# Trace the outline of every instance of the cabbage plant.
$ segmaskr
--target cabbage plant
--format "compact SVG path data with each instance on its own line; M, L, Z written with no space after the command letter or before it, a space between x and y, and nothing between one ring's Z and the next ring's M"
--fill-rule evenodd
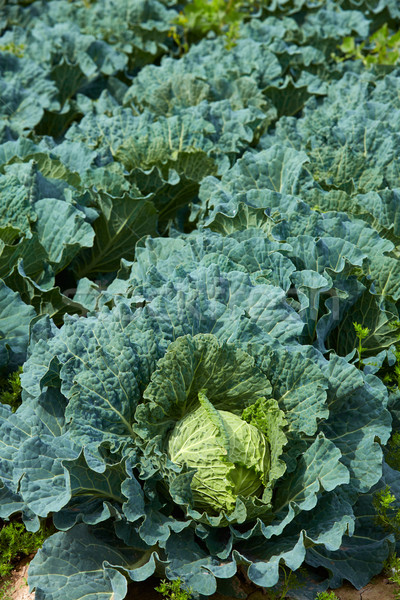
M131 280L120 278L103 298L103 307L85 318L70 316L59 330L45 316L32 324L29 354L22 377L23 403L15 413L1 405L0 448L1 518L21 512L29 529L35 530L43 518L51 515L58 532L48 539L31 564L29 582L39 600L62 597L68 600L87 598L122 600L127 595L127 581L142 581L154 573L183 581L198 598L212 595L216 590L228 592L237 573L243 571L254 584L268 588L278 584L280 564L291 568L325 566L328 576L320 588L310 583L299 597L314 598L316 589L339 584L344 577L360 587L380 570L393 539L367 519L371 488L379 483L382 472L381 443L386 443L391 431L391 417L386 408L387 389L374 374L365 374L345 358L331 353L328 361L318 349L301 341L305 325L302 315L288 304L284 288L263 278L231 266L220 251L220 265L213 261L213 246L203 239L204 256L194 268L170 264L176 277L163 278L163 258L158 264L150 245L131 268ZM148 273L139 284L135 282L132 271ZM184 241L170 240L164 250L165 266L168 262L168 245ZM278 254L275 242L270 242L270 254ZM218 234L209 234L217 245ZM154 268L145 265L150 256Z
M348 580L360 589L380 570L395 540L375 524L372 495L388 483L400 498L399 476L384 463L381 446L387 442L398 406L376 374L384 363L393 366L398 339L400 290L398 173L399 70L363 72L360 64L335 64L330 57L346 35L366 39L378 20L397 19L399 10L391 0L312 3L308 0L276 0L241 27L236 46L227 52L224 39L208 35L181 57L163 56L174 44L168 33L180 6L172 0L10 1L0 16L1 87L4 98L0 128L0 314L0 367L12 370L23 363L23 402L16 412L0 404L0 519L21 515L28 529L36 532L44 519L51 518L58 531L47 540L30 567L29 582L38 600L123 600L129 581L142 581L154 574L183 582L200 599L217 591L234 597L244 577L264 589L279 585L280 567L309 570L305 587L291 592L299 600L314 600L317 592ZM354 321L369 329L360 363ZM160 234L171 238L138 240Z

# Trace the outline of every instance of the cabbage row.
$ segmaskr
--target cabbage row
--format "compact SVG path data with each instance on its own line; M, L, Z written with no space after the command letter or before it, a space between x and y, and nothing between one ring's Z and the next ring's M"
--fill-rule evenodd
M2 91L0 137L0 366L4 375L23 365L21 406L15 411L0 403L0 519L21 515L28 530L36 531L43 519L52 518L56 530L31 563L29 580L38 600L83 600L124 600L129 581L141 582L154 574L182 581L199 600L220 593L239 598L244 578L261 587L279 589L282 566L300 572L303 585L289 593L299 600L314 600L317 592L349 581L359 589L378 573L397 544L393 534L376 524L373 494L389 485L400 500L400 474L385 462L385 445L399 424L399 390L384 384L382 374L395 369L400 331L400 173L399 168L400 68L381 65L367 71L360 61L337 62L332 55L346 35L366 40L384 21L395 31L400 19L398 2L387 0L346 1L276 0L260 5L252 17L244 18L235 47L227 49L225 37L210 32L180 55L170 34L175 18L186 5L164 0L0 1L0 84ZM360 354L354 322L368 329Z

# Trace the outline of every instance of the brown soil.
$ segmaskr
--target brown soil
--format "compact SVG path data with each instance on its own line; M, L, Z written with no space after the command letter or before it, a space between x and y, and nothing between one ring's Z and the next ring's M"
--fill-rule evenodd
M339 600L394 600L395 596L394 595L395 588L394 584L391 584L386 577L381 575L375 578L366 586L360 590L355 590L349 583L336 590L334 590Z
M357 590L349 584L346 584L340 588L333 591L340 600L394 600L394 596L395 586L389 582L385 576L381 575L371 580L373 581L360 590ZM12 573L10 577L7 581L7 594L4 594L4 600L35 600L35 593L30 594L26 581L29 562L32 557L28 557L22 561ZM162 600L162 596L153 589L158 584L158 580L151 577L148 581L139 583L134 583L129 586L129 590L126 600ZM259 589L248 596L248 600L268 600L268 596ZM230 600L229 598L219 595L210 596L210 600Z
M10 576L5 579L1 582L4 590L4 600L34 600L36 594L30 594L28 585L27 584L27 575L29 563L33 557L33 556L28 557L21 561L13 571Z

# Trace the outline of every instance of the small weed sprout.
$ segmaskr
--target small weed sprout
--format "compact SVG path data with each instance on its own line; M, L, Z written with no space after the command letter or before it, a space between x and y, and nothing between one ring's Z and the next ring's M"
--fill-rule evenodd
M342 62L346 60L361 60L366 68L376 64L381 65L395 65L400 60L400 30L390 35L388 24L386 23L366 40L358 44L353 36L348 36L344 38L342 44L337 47L342 52L342 56L338 56L332 53L332 58L338 62Z
M21 403L21 385L20 376L22 372L22 366L19 369L13 372L6 378L0 378L0 401L2 404L6 404L10 405L13 412L15 412L18 407Z
M367 349L362 346L362 342L369 334L371 330L367 327L361 327L363 326L355 321L353 324L356 335L358 342L357 352L358 356L358 367L360 370L363 364L361 357L363 352Z
M10 582L5 581L7 582L2 583L0 587L0 600L12 600L12 596L11 595L12 591Z
M19 58L21 58L24 56L25 44L16 44L13 42L9 42L0 46L0 52L8 53L13 55Z
M388 484L385 488L375 493L373 500L373 504L376 512L376 523L386 530L394 534L396 540L400 540L400 508L396 508L395 503L397 499ZM396 600L400 600L400 559L393 553L386 561L384 569L390 582L396 585L393 598ZM389 449L388 456L392 453L392 459L395 463L387 461L392 465L400 463L400 434L394 434L389 444ZM390 449L390 444L392 444L392 449Z
M11 571L16 560L23 556L27 556L35 551L42 545L44 541L53 531L44 525L35 533L27 531L22 523L12 522L3 526L0 532L0 577L7 576Z
M182 587L182 581L178 577L178 579L171 581L162 580L159 586L154 589L158 592L167 600L189 600L192 596L192 591L190 588L186 589Z
M240 26L244 19L250 17L253 12L257 9L257 3L253 0L248 1L244 0L193 0L193 2L187 4L183 10L179 14L172 22L169 33L169 37L173 39L178 48L179 55L181 56L189 50L189 38L200 38L205 36L212 31L217 35L221 35L225 37L225 46L228 51L235 46L240 35Z
M28 532L23 524L18 522L12 522L4 526L0 531L0 577L4 579L0 586L0 600L12 600L12 589L11 580L9 576L17 560L34 552L42 545L44 541L53 531L53 529L42 525L38 532ZM24 579L25 585L28 585L26 579Z
M327 592L326 590L325 592L321 592L317 594L316 600L339 600L335 593L331 591Z
M400 509L395 508L394 504L396 501L396 497L392 492L390 486L386 485L384 489L375 493L373 503L376 513L376 520L377 524L394 534L396 538L400 539Z
M393 596L394 600L400 600L400 558L393 554L386 562L385 567L385 572L388 578L389 582L395 584L395 589L393 592Z

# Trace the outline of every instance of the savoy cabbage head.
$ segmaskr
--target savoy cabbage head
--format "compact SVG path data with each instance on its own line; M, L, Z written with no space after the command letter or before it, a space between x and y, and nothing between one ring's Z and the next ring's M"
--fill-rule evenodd
M270 452L267 438L259 429L236 414L216 409L208 400L203 390L198 395L200 406L187 414L178 422L170 434L167 449L167 453L171 461L177 464L184 464L195 469L191 485L194 506L217 511L224 510L228 512L233 509L238 496L245 498L255 496L269 477L270 471ZM263 416L268 423L268 412L265 411Z

